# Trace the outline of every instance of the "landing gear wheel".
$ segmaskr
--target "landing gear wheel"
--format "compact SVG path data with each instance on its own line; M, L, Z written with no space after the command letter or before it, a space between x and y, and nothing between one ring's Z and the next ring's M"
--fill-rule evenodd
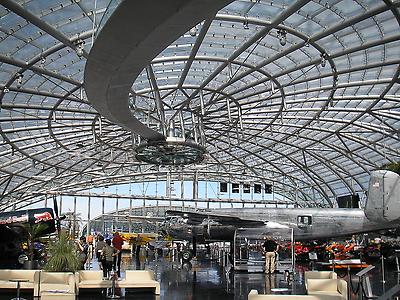
M191 260L193 256L191 251L189 250L184 250L182 253L182 260L185 261L189 261Z

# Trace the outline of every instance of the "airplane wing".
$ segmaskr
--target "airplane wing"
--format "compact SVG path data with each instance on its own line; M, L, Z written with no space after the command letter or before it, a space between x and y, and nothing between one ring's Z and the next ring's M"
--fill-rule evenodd
M165 217L148 216L132 215L126 215L108 214L104 214L104 216L114 217L119 218L125 218L133 220L151 222L161 222L165 220Z
M177 211L173 210L167 210L166 213L166 217L180 217L186 220L188 225L199 225L204 224L204 221L209 220L215 221L222 225L232 225L238 227L258 227L265 226L265 222L261 221L246 219L234 216L219 214L208 213L192 212Z

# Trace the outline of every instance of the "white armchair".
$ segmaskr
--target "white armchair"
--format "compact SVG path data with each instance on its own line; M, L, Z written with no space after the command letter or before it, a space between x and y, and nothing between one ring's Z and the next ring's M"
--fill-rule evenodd
M130 289L137 288L151 288L153 289L155 294L158 295L160 294L160 283L155 280L153 271L149 270L126 270L126 278L122 280L117 282L117 287L122 288L132 288Z
M316 295L301 295L289 294L285 295L281 294L278 295L274 294L260 294L255 290L251 290L249 294L248 295L248 300L341 300L341 296L327 295L322 295L324 294Z
M112 284L110 280L103 280L103 273L100 269L99 271L95 270L81 270L75 274L76 285L78 294L80 289L92 289L109 288L113 285Z
M26 270L2 269L0 272L0 289L16 289L16 283L9 280L16 279L21 279L28 280L25 282L20 282L20 290L33 290L33 297L39 296L37 292L38 281L40 270Z
M76 295L75 277L73 273L63 272L41 272L40 276L39 293L41 295L51 293L57 294L61 294Z
M307 295L326 295L338 297L343 300L348 300L347 282L341 279L307 279Z
M304 274L304 279L306 290L307 288L307 280L310 279L337 279L337 275L335 272L329 271L305 271Z

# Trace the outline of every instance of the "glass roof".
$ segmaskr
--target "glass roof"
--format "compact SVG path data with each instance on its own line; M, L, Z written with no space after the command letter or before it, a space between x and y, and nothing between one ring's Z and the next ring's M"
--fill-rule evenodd
M84 73L87 57L99 30L120 1L98 0L17 1L5 0L0 7L0 159L0 209L25 206L50 191L69 191L132 181L155 180L154 174L158 173L157 180L165 180L167 173L178 178L236 182L273 183L276 191L302 206L312 205L333 206L337 196L354 193L365 195L370 171L388 163L400 161L400 100L399 95L400 31L399 0L328 0L324 1L260 0L234 1L211 18L204 20L164 49L134 81L132 91L137 94L133 109L136 116L150 127L157 127L155 90L161 97L167 118L172 118L178 107L183 107L181 123L193 128L192 113L201 118L200 132L207 154L203 163L168 169L136 161L134 152L138 137L103 117L91 105L84 90Z

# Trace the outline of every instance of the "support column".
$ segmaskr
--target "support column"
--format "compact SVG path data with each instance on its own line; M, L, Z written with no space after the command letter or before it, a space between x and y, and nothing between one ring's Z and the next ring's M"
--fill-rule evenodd
M106 230L105 225L104 212L105 214L105 199L106 198L102 197L102 232L103 236Z
M115 227L114 222L115 224L114 219L114 217L111 217L111 232L115 232L115 228L113 227Z
M193 181L193 198L195 201L195 207L197 208L198 191L198 171L195 171Z
M230 177L230 180L227 185L228 187L228 198L231 199L232 186L232 182ZM220 204L220 209L221 207L221 202Z
M88 217L87 222L87 236L90 235L91 231L90 224L90 219L91 215L90 214L91 202L91 198L89 195L88 200L88 214L87 219Z
M205 177L205 182L204 180L205 184L205 197L203 198L208 199L208 189L207 178L207 174ZM209 200L207 203L207 208L209 208Z
M262 186L261 191L262 195L261 193L262 200L264 201L264 207L267 208L267 203L265 201L265 184L266 184L263 180L262 182Z
M116 201L116 215L120 214L119 213L119 199L117 196ZM117 218L119 217L115 218L116 222L116 227L115 231L119 230L118 229L119 222L119 218ZM117 193L118 195L118 190Z
M74 195L73 211L73 236L75 239L76 235L76 222L77 224L76 215L76 211L77 201L77 197L75 196Z
M272 199L274 203L275 201L275 181L273 181L272 184Z
M181 183L180 181L181 190L181 199L184 199L184 188L185 190L184 185L184 178L182 173L181 178Z
M243 188L244 184L239 182L239 195L241 196L239 196L242 201L243 199Z
M131 217L132 213L132 184L131 179L130 177L129 188L129 197L130 195L129 202L129 214ZM128 223L128 228L129 232L132 232L132 220L129 216Z
M169 170L166 175L167 175L166 178L166 196L167 198L171 198L171 171Z
M62 210L63 198L61 194L60 195L60 201L59 208L59 212L58 212L61 217Z
M182 207L183 209L185 205L184 204L184 177L182 173L181 175L181 184L180 182L181 188L181 197L182 203Z
M205 185L205 199L208 200L209 200L208 195L208 185L207 178L206 176ZM210 207L210 201L207 201L207 209L211 208Z

